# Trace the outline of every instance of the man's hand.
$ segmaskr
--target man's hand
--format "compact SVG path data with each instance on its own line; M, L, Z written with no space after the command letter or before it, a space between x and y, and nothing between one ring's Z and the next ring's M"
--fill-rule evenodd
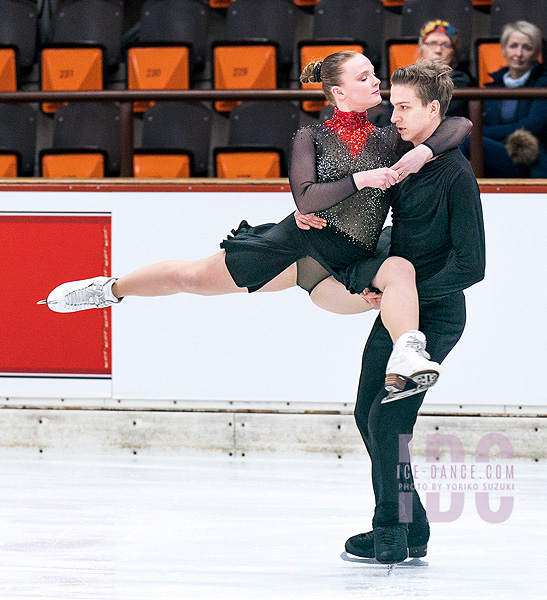
M365 171L361 171L352 175L356 186L360 190L367 187L385 190L389 188L397 183L399 175L394 169L386 167L375 169Z
M359 294L367 303L371 305L373 309L380 310L381 304L382 293L372 292L369 288L365 288L365 290Z
M409 174L418 172L422 168L425 163L433 157L433 153L430 148L422 144L421 144L404 154L399 161L390 168L398 173L399 182L406 178Z
M323 229L327 224L326 220L316 216L314 213L306 214L305 215L301 213L297 210L294 214L294 217L298 227L304 230L309 230L310 228Z

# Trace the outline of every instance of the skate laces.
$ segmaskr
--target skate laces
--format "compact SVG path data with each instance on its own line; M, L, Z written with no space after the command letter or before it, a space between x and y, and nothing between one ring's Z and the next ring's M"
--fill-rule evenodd
M379 542L388 545L392 545L398 542L399 534L399 527L383 527L379 533Z
M65 299L65 305L74 307L85 305L99 306L107 303L102 285L92 284L84 288L75 290L66 294Z
M431 358L429 353L425 350L425 346L423 342L416 337L412 336L406 340L405 347L410 349L414 351L420 355L428 360Z

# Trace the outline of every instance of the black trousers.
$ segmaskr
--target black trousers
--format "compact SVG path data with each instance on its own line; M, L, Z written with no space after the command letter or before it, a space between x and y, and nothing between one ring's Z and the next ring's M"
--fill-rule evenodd
M361 375L355 414L356 422L372 461L372 480L375 497L375 511L372 526L386 526L412 522L417 527L426 520L426 512L413 485L408 444L411 439L418 412L426 392L382 405L381 400L386 394L384 387L385 372L393 344L388 332L378 315L364 350ZM432 301L420 302L420 329L427 337L427 350L433 359L440 364L461 337L465 324L465 299L462 291ZM443 385L441 376L438 385Z

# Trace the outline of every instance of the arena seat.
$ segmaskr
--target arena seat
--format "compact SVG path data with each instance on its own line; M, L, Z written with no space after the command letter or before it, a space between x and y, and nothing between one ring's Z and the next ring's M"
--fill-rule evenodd
M461 39L460 60L464 64L469 61L473 14L473 6L471 0L406 0L403 6L401 16L401 36L406 37L417 37L424 24L429 21L439 19L446 20L456 28Z
M226 18L226 39L213 42L214 89L277 89L280 80L287 80L292 65L296 23L296 8L292 0L235 0L228 8ZM229 111L238 103L232 102L215 102L215 108L219 111Z
M3 162L3 172L7 168L6 164L13 165L13 159L8 159L9 155L16 157L16 172L18 176L32 176L34 172L38 115L35 109L30 104L14 104L0 103L0 152L4 155Z
M214 152L215 176L219 178L277 178L281 177L282 169L282 157L281 153L278 149L258 148L228 148L216 148Z
M485 87L485 83L492 82L492 78L488 74L498 70L506 65L506 61L502 54L501 45L498 38L481 38L476 41L476 70L479 87Z
M79 166L80 171L97 173L102 162L104 176L115 176L119 175L121 157L121 140L120 109L116 103L98 102L75 102L59 108L54 114L52 147L42 150L41 155L42 172L44 172L44 156L61 155L58 160L49 159L46 163L57 166L65 161L68 169L75 169ZM88 153L94 156L89 157L89 169L83 164L87 158L81 156Z
M208 48L206 43L210 14L210 8L193 0L148 0L141 8L139 40L128 49L127 59L128 73L128 89L156 89L179 90L189 89L193 75L204 68ZM151 102L138 102L133 104L135 112L142 112L155 103Z
M316 5L319 1L320 0L294 0L294 2L297 6L304 7L311 7Z
M103 54L101 48L61 48L44 48L41 52L41 89L46 91L102 90L104 81ZM41 109L46 113L53 113L61 106L67 103L44 102Z
M210 142L214 113L203 104L184 102L160 102L146 111L143 116L142 144L140 148L135 150L134 175L142 177L206 177L208 173Z
M389 7L400 7L404 4L405 0L382 0L384 6Z
M18 156L13 153L5 153L0 151L0 178L14 178L18 176Z
M330 0L322 0L314 9L313 28L311 43L324 43L344 45L362 45L365 49L367 56L375 66L380 67L384 43L384 8L378 0Z
M494 36L500 36L503 26L508 23L523 20L533 23L541 29L544 38L547 38L547 8L544 1L514 0L493 0L490 9L490 34Z
M61 151L53 152L45 150L41 152L41 176L45 178L102 178L105 174L105 157L104 153L98 152L75 152Z
M187 178L191 177L190 154L177 154L167 151L164 153L156 152L152 153L143 149L135 150L133 164L133 169L134 177L139 178Z
M0 50L0 91L17 91L17 79L16 56L15 48L6 48L2 47Z
M475 6L488 6L492 4L493 0L472 0L472 4Z
M311 42L303 42L300 46L300 71L302 71L306 65L313 61L323 60L327 56L333 53L344 50L349 51L364 52L364 45L356 44L338 45L340 44L315 44ZM327 100L306 100L302 102L302 109L307 112L318 112L327 104ZM321 83L310 83L308 84L301 84L303 89L321 89Z
M417 38L399 38L386 41L386 51L389 63L389 74L393 73L397 69L412 64L419 58L419 48Z
M227 147L218 147L214 149L215 171L218 177L274 177L285 176L287 172L289 151L292 137L299 125L299 110L297 104L290 102L244 102L233 108L229 116L229 138Z
M51 91L58 90L68 91L75 90L103 90L105 69L113 69L120 61L120 49L123 15L123 3L119 0L65 0L57 9L51 24L50 42L41 50L41 86L43 90ZM55 103L43 103L42 110L47 113L52 113L63 104Z
M35 1L27 0L0 0L0 46L7 47L12 47L16 49L16 58L18 67L24 69L30 69L35 62L36 56L37 21L37 6Z
M167 45L163 47L132 47L128 49L127 59L128 89L133 90L185 90L190 88L189 46L175 46ZM133 103L133 111L138 112L143 112L155 103L142 101Z

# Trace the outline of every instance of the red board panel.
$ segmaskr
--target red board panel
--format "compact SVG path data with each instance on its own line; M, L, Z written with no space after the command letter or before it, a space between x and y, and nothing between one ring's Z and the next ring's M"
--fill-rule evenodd
M86 311L70 314L53 313L43 305L36 305L57 285L66 281L101 275L110 276L111 250L111 216L0 214L0 237L2 252L2 267L0 271L0 287L2 294L0 317L0 328L2 339L0 346L0 374L66 374L107 376L111 374L111 309Z

